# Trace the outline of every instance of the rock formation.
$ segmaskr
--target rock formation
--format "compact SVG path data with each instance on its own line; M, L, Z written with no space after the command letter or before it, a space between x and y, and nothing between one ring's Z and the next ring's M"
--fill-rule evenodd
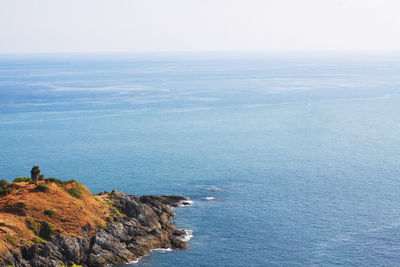
M31 170L31 178L33 182L35 182L39 180L40 176L40 171L39 166L33 166Z
M0 215L7 213L11 216L15 216L15 221L25 220L27 229L32 232L19 239L7 233L6 237L10 241L5 243L8 247L7 251L3 249L0 255L0 266L42 267L57 266L70 266L74 264L85 266L103 266L131 262L148 253L151 249L160 248L170 248L183 249L187 247L186 243L182 241L185 231L177 229L169 219L175 215L171 208L176 206L185 201L185 197L175 196L146 196L138 197L115 191L92 195L85 188L80 198L68 196L70 188L69 184L61 186L45 179L49 189L47 193L35 191L29 187L36 185L22 183L18 184L19 191L10 194L0 201ZM87 221L77 217L75 222L67 216L62 215L62 210L54 204L52 208L59 213L46 211L42 218L42 213L35 213L29 204L23 201L24 194L38 194L42 198L53 193L57 195L65 193L65 209L70 208L67 214L74 212L88 217ZM2 225L2 219L7 217L0 217L0 231L19 232L25 232L22 227L19 231L13 229L13 231L6 229L16 228L18 224L12 225ZM97 205L98 202L102 209L94 207L98 210L91 211L91 205ZM96 212L102 217L94 218ZM99 222L100 218L105 218L104 223ZM50 201L45 205L52 206ZM78 222L85 225L79 227ZM90 223L93 219L97 224ZM16 209L9 209L10 205ZM33 195L29 199L35 199Z

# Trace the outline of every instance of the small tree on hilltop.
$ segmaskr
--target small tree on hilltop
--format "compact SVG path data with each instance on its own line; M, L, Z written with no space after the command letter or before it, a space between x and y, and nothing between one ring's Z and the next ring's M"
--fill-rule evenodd
M33 166L31 172L31 178L33 182L37 182L39 179L40 175L40 171L39 166Z

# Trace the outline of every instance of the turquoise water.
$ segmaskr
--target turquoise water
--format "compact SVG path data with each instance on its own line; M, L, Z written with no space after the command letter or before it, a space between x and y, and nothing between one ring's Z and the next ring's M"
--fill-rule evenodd
M93 193L115 189L132 194L175 194L187 196L194 200L194 206L177 209L176 223L179 227L193 230L194 236L187 251L153 252L133 266L252 266L347 265L394 266L400 262L400 58L397 54L305 53L251 53L243 54L194 53L190 54L126 55L32 55L0 57L0 178L12 179L19 176L27 176L32 165L39 165L46 176L64 179L75 179L87 185Z

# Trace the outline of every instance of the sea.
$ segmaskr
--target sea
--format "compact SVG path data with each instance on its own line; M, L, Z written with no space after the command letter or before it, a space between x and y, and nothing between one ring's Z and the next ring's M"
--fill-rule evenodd
M115 190L137 195L157 194L187 196L193 201L193 205L176 209L174 221L179 228L193 231L188 250L154 251L129 267L148 266L400 266L400 52L325 52L196 52L41 54L0 55L0 178L10 181L19 176L28 176L33 165L39 165L44 176L62 179L74 179L86 185L94 193Z

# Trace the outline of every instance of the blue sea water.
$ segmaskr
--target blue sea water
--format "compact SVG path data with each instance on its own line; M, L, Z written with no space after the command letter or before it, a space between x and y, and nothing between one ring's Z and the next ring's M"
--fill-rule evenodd
M399 265L400 257L400 55L395 53L293 53L219 53L24 55L0 55L0 178L12 179L19 176L28 176L32 165L39 165L46 176L64 179L75 179L87 185L93 193L114 189L133 194L174 194L187 196L194 200L194 205L177 209L176 225L194 232L186 251L154 252L131 266L274 266L335 265L390 266Z

